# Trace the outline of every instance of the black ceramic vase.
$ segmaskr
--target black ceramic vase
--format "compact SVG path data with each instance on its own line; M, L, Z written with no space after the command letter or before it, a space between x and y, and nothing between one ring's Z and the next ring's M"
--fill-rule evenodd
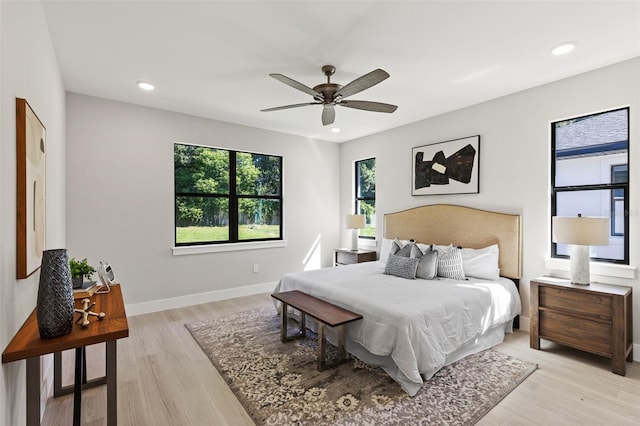
M74 299L68 257L66 249L56 249L43 251L37 301L37 322L41 338L46 339L62 336L71 332L74 318Z

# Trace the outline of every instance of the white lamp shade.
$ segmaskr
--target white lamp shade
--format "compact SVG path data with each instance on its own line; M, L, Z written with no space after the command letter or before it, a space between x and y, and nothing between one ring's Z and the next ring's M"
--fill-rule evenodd
M352 214L354 215L346 215L345 218L346 229L364 229L365 227L365 216L363 215L358 215Z
M609 218L605 217L565 217L557 216L552 218L552 230L553 228L552 242L576 245L590 245L601 246L609 244Z

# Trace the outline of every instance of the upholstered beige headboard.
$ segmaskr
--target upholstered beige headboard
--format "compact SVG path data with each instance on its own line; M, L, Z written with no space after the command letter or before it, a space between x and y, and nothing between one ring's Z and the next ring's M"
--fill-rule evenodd
M500 253L499 266L501 275L509 278L518 279L522 276L521 223L521 216L517 215L500 213L459 206L438 204L424 206L384 215L384 238L397 238L407 240L413 239L419 243L445 245L451 244L471 248L481 248L494 244L498 244Z

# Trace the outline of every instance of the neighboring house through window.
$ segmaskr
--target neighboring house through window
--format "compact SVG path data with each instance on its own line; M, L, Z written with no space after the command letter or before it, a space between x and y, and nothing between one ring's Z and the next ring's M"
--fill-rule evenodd
M370 159L360 160L355 162L355 213L365 215L365 229L359 230L359 238L375 239L376 235L375 202L375 157Z
M628 176L629 164L629 107L551 123L552 143L552 166L551 171L552 193L551 216L601 216L608 217L610 221L609 245L590 248L593 259L625 264L629 264L629 181ZM568 245L552 243L552 257L567 257L570 249Z
M282 213L282 157L273 155L250 153L209 147L174 143L175 221L175 246L272 240L281 240L283 235L281 223Z

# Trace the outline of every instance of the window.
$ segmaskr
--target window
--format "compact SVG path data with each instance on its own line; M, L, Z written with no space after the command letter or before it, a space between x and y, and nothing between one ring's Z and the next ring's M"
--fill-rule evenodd
M375 239L376 233L375 208L375 158L363 160L355 161L355 186L356 190L355 207L355 213L365 215L365 229L359 230L359 238Z
M608 246L591 247L591 257L597 260L625 264L629 264L629 222L628 218L629 204L628 156L629 136L629 108L619 109L551 123L552 145L552 166L551 170L552 194L551 216L558 216L601 216L608 217L610 221L610 235ZM552 257L567 257L569 253L569 245L552 243Z
M271 240L282 239L282 157L176 143L174 149L175 215L175 246Z

